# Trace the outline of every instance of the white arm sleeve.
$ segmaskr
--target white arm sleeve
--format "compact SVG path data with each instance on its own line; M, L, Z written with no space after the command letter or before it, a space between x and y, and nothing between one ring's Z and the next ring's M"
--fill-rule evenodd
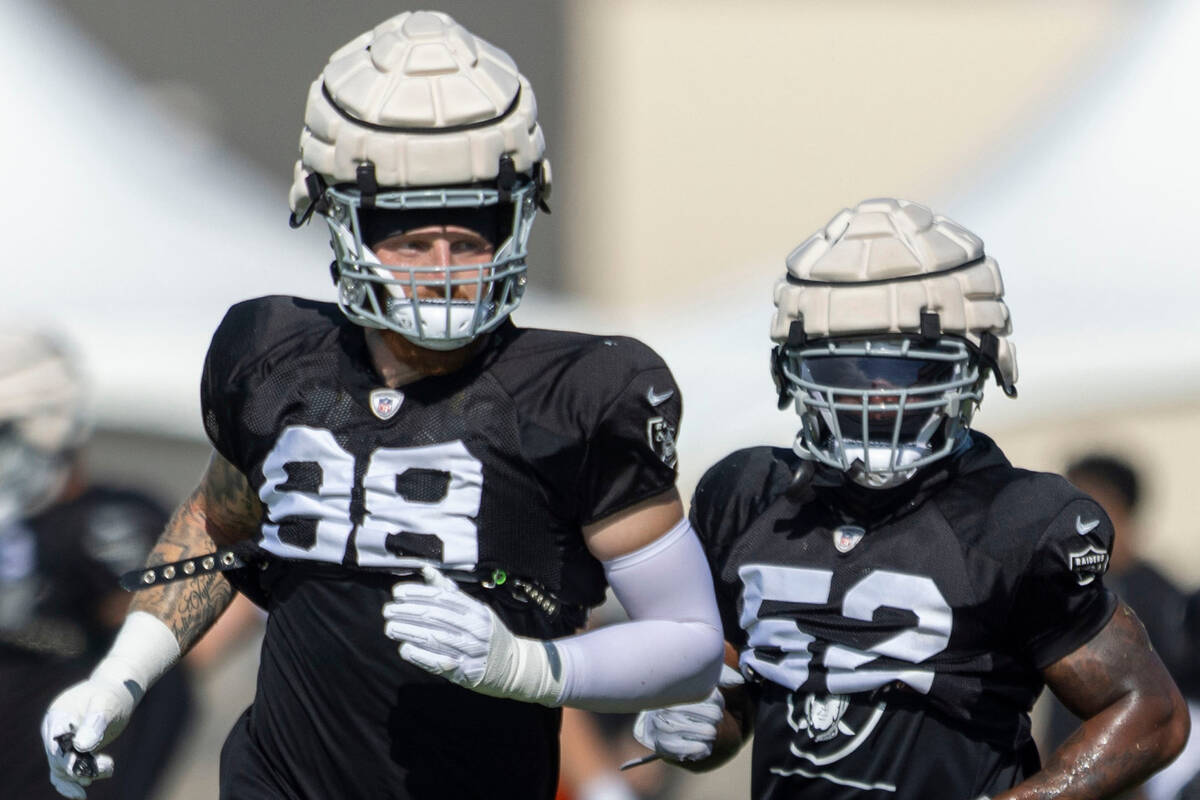
M722 661L724 643L709 567L700 542L685 517L662 537L637 550L602 563L609 583L631 620L553 642L551 649L561 660L562 687L559 704L599 711L633 711L693 701L705 697L717 683Z

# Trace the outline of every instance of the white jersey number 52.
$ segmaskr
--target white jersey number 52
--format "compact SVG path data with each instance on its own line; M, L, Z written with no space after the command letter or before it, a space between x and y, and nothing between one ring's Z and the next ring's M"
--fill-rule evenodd
M844 593L840 614L847 620L871 621L876 610L885 607L914 612L917 623L864 650L830 643L822 655L828 692L841 694L868 691L898 680L920 692L929 693L934 677L933 669L914 666L947 649L952 627L952 610L933 581L928 577L877 569L868 573ZM761 616L764 601L819 605L828 602L833 574L830 570L747 563L738 570L743 587L740 625L749 635L740 662L771 681L794 691L808 680L813 656L808 646L817 640L789 616ZM872 662L881 656L913 664L913 667L872 667ZM765 657L757 652L760 648L782 654L779 658Z

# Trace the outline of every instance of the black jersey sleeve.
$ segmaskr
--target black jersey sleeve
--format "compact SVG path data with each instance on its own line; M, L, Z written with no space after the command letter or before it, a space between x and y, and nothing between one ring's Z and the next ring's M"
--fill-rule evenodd
M719 567L737 536L790 485L795 466L789 452L777 448L755 447L736 451L722 459L706 471L697 485L691 504L690 520L705 547L712 567Z
M727 456L708 469L699 482L692 499L689 519L703 546L714 577L721 575L740 534L772 504L791 484L796 465L794 457L786 450L764 447L756 447L739 450ZM738 621L737 596L719 579L716 583L718 604L726 639L739 647L745 635Z
M606 381L616 388L589 437L580 475L581 520L584 525L603 519L643 500L669 490L675 483L677 467L676 443L682 412L682 401L680 392L668 368L651 349L633 340L621 339L620 346L633 354L615 363L611 360L616 353L595 352L584 367L609 376Z
M295 361L314 348L314 338L330 327L320 323L337 312L335 306L288 296L267 296L240 302L230 307L214 333L205 360L201 382L201 406L205 431L217 452L247 475L253 466L247 462L250 450L249 439L274 429L279 408L294 400L282 394L277 395L272 376L279 365ZM266 401L253 405L249 402L252 395Z
M1018 644L1025 650L1039 669L1047 667L1091 640L1108 622L1116 608L1117 599L1103 584L1102 576L1107 569L1114 535L1111 523L1104 511L1090 498L1079 494L1062 508L1042 534L1017 588L1012 619Z
M201 382L201 404L204 429L217 452L229 462L240 466L238 454L242 449L238 440L237 410L242 390L240 375L248 356L248 344L254 340L256 331L257 305L252 300L234 305L229 309L214 333L204 363Z

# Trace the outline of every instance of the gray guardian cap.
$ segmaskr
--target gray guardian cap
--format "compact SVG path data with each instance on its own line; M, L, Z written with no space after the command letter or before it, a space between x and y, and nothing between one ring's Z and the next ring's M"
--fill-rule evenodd
M293 226L300 226L315 212L324 218L330 231L339 306L349 319L364 326L395 330L423 348L455 350L497 325L520 304L525 284L527 244L533 221L549 194L550 171L532 87L506 53L470 33L446 14L421 11L400 13L338 49L310 88L290 198ZM415 268L398 273L384 268L363 238L362 209L391 212L481 209L498 213L502 233L490 262L463 267ZM469 284L476 287L473 300L452 299L452 288ZM417 296L420 287L436 288L433 298Z

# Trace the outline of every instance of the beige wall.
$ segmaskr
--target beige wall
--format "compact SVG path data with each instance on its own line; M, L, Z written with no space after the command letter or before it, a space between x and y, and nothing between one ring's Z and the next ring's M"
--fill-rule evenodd
M1134 18L1137 5L1116 0L945 2L941 0L812 0L808 2L699 0L574 0L567 16L567 131L561 199L570 287L606 303L653 304L665 296L707 298L734 265L762 264L761 273L737 277L768 283L785 253L840 208L868 196L895 195L934 202L978 171L981 161L1024 133L1035 112L1067 101L1086 69L1105 56Z

